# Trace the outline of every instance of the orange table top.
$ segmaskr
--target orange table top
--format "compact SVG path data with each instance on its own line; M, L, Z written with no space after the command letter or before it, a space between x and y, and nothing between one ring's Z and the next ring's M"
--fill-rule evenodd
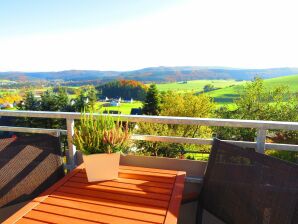
M140 224L161 223L168 224L176 223L179 211L184 185L185 172L129 166L120 166L119 177L117 180L88 183L85 170L81 165L51 187L5 221L4 224L8 224L15 223L19 224L58 223L86 224L99 223L124 224Z

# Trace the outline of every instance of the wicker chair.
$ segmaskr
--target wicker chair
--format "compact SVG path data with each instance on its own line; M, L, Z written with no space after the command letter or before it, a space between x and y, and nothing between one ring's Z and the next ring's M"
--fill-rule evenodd
M24 136L13 138L0 139L0 208L13 205L33 199L50 186L52 185L64 176L64 172L62 160L60 142L59 137L56 137L48 135L34 135L30 136Z
M215 139L211 152L204 179L202 190L198 198L197 223L202 223L202 215L204 209L226 223L257 224L294 224L298 223L298 165L249 150Z

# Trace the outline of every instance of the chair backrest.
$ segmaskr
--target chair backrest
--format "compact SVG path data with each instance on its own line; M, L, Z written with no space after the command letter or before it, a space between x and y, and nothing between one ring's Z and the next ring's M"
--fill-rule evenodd
M215 139L212 148L210 157L205 175L203 187L200 196L200 203L202 207L222 220L227 223L252 223L273 224L281 223L285 224L289 223L298 223L298 165L249 150Z
M46 189L63 177L64 173L59 136L57 137L47 135L34 135L30 136L22 136L14 138L10 138L0 139L0 207L11 205L33 199Z

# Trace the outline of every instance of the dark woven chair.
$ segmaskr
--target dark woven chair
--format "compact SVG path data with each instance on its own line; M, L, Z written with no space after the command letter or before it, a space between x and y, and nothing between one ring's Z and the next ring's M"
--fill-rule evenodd
M56 137L48 135L33 135L31 136L23 136L15 138L10 138L0 139L0 208L12 205L33 199L64 176L64 172L61 154L61 150L59 137Z
M257 224L298 224L298 165L291 163L246 149L215 139L212 148L207 168L204 179L202 190L198 198L198 204L197 223L202 223L202 213L204 209L226 223Z

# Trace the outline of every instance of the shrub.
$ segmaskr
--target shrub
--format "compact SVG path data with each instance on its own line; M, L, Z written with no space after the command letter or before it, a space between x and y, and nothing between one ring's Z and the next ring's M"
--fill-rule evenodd
M85 155L102 153L108 153L121 152L125 151L129 148L130 144L130 132L128 128L128 122L123 122L119 120L115 121L112 117L108 115L104 116L104 115L96 117L91 113L89 114L83 113L81 116L80 123L75 127L74 134L73 144Z

